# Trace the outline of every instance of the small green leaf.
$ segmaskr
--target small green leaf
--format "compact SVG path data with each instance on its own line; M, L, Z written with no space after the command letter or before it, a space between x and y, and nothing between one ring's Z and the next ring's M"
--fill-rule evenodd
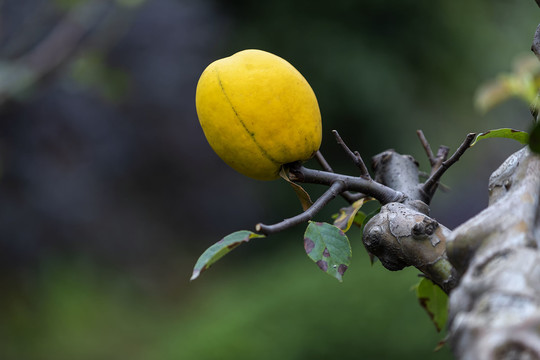
M445 326L448 315L448 295L437 285L427 278L422 278L422 279L416 288L416 294L421 306L425 309L436 327L437 331L440 331Z
M499 129L496 129L485 132L478 134L471 146L473 146L480 140L488 138L495 138L493 137L502 138L507 138L515 140L525 145L529 143L529 134L526 132L508 128L503 128Z
M321 270L334 277L341 282L342 278L350 263L352 253L349 241L347 237L342 230L335 226L327 223L316 222L310 221L304 236L304 247L307 254L318 266Z
M475 107L481 112L484 113L486 112L495 106L510 98L513 94L512 90L507 81L508 76L500 76L497 79L490 82L482 85L477 91L474 98Z
M265 236L245 230L240 231L228 235L207 249L198 259L194 268L192 276L190 280L196 279L201 273L207 269L214 263L238 246L243 243L245 243L254 238L264 238Z
M524 55L515 58L512 71L507 73L501 74L494 80L480 87L477 92L475 98L475 105L480 111L485 112L497 105L513 97L520 99L529 104L534 103L538 90L538 80L540 72L540 64L535 55L531 54Z
M538 122L533 128L531 131L529 139L529 144L530 148L533 152L540 153L540 122Z
M368 215L364 212L362 211L358 211L354 217L353 222L353 223L361 229L363 230L363 226L365 225L366 219Z

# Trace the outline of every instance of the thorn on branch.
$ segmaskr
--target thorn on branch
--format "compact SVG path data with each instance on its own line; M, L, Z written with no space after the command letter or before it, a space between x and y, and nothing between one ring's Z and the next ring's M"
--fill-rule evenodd
M299 224L310 220L325 206L332 200L340 194L342 193L345 188L345 182L337 180L326 191L323 195L316 200L312 206L305 211L293 217L284 220L278 223L271 225L267 225L260 223L256 225L256 232L266 235L268 235L285 230Z
M354 163L359 169L361 173L361 176L366 178L369 179L370 177L368 170L361 156L358 151L352 152L349 147L348 147L340 136L336 129L331 131L334 135L336 139L338 144L342 147L346 154L351 158Z
M453 155L446 161L442 161L440 165L431 175L422 186L423 191L432 196L437 186L438 182L442 176L454 163L458 161L460 157L464 154L476 137L476 133L469 133L466 138ZM439 151L442 152L441 148Z

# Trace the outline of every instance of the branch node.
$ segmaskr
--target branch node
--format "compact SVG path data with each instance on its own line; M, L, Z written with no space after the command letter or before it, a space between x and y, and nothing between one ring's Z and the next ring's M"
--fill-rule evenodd
M348 191L342 191L341 195L347 202L351 204L360 199L365 197L367 196L361 193L352 193ZM323 169L324 170L331 173L335 172L326 160L320 151L319 150L315 153L315 157L318 162Z

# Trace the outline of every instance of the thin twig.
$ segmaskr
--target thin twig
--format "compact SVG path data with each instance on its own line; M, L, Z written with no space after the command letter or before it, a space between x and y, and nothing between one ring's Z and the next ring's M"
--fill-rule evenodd
M423 191L424 191L431 196L436 185L442 176L453 164L459 160L459 159L470 146L474 139L476 135L475 133L469 133L463 143L459 147L453 155L447 160L441 163L441 165L425 182L422 187Z
M338 130L331 130L334 135L336 139L338 144L342 147L346 154L351 158L354 163L359 169L361 173L361 176L366 178L370 178L370 176L367 168L362 158L358 152L353 153L350 149L345 143L337 131Z
M267 235L285 230L294 226L312 219L321 209L337 196L345 190L345 183L339 180L334 182L326 192L314 202L312 206L302 213L272 225L265 225L261 223L256 225L256 232Z
M451 190L449 186L439 182L438 185L441 191L445 192L449 192ZM423 179L427 180L429 177L431 175L425 172L421 171L419 172L419 176Z
M320 151L319 150L315 153L315 157L318 162L323 169L324 170L330 172L335 172L326 160Z
M358 200L366 197L367 196L361 193L352 193L348 191L344 191L340 194L348 203L352 204L356 201ZM323 169L324 170L328 172L334 173L334 171L327 161L326 160L320 151L319 150L315 153L315 157L318 162Z
M425 151L430 163L432 169L436 162L436 159L432 151L431 147L424 134L422 130L417 130L417 135Z
M440 167L443 162L446 161L450 150L447 146L441 145L438 150L436 158L435 157L435 162L432 166L431 174L435 173Z
M436 156L434 154L429 143L422 130L417 130L417 134L420 141L425 151L430 163L431 169L430 175L433 175L447 158L449 152L449 148L445 146L440 146Z

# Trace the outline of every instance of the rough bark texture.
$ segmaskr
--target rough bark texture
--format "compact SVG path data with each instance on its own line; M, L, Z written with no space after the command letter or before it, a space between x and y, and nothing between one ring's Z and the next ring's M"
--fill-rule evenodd
M376 256L388 270L399 270L407 266L415 266L450 295L449 342L457 358L467 360L510 359L540 359L540 199L540 156L531 152L527 147L510 156L491 176L489 182L489 204L486 209L457 228L451 231L430 217L428 204L442 174L470 147L475 135L471 133L451 157L434 168L427 182L419 183L418 163L410 156L398 154L393 149L373 157L374 180L366 176L356 177L308 169L298 164L292 164L289 169L290 180L328 185L330 189L318 201L335 197L341 191L352 191L374 197L383 205L380 212L369 220L363 231L363 242L370 254ZM274 225L261 227L270 233L282 230L295 223L295 217ZM433 164L440 157L429 156Z
M383 205L379 214L375 216L366 224L363 234L363 243L370 254L377 257L385 268L393 271L400 270L407 266L414 266L442 288L445 292L449 292L455 285L454 271L447 258L446 251L446 239L451 231L429 216L429 204L430 198L423 189L423 184L419 183L418 163L411 156L399 154L392 150L376 155L373 159L373 167L376 181L404 194L404 198L397 202L390 202Z
M380 213L369 221L364 230L363 242L370 254L377 256L385 268L393 271L400 270L407 266L414 266L447 292L455 285L452 267L446 256L446 239L450 232L447 228L441 225L435 220L407 205L395 202L384 205L381 209Z
M402 201L386 203L378 214L365 225L363 240L368 251L379 258L384 266L390 270L399 270L407 266L415 266L450 295L449 342L457 358L469 360L508 359L540 359L540 216L540 156L534 154L526 147L508 158L491 176L489 182L489 207L451 232L430 217L425 195L417 178L416 163L410 158L391 151L380 154L374 158L376 181L404 193Z
M527 147L510 156L492 175L489 182L490 199L488 207L483 211L451 232L447 239L447 253L460 278L458 286L450 293L449 342L457 358L469 360L498 359L540 359L540 253L537 248L540 241L539 201L540 189L540 157L531 153Z

